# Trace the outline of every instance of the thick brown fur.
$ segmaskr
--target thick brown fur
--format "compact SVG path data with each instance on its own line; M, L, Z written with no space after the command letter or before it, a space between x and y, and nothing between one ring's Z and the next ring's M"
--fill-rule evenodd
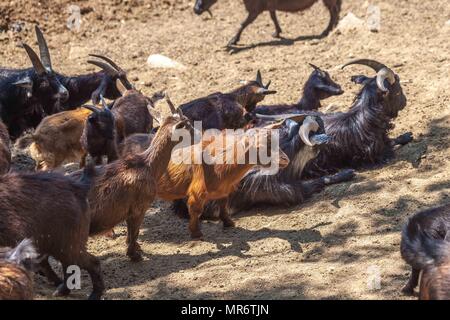
M24 238L32 238L39 253L44 256L51 256L61 262L64 270L71 265L76 265L89 272L93 285L93 290L90 296L91 299L97 299L101 297L104 287L99 260L86 251L86 244L89 234L90 216L88 212L87 197L91 181L95 172L91 163L83 171L81 179L77 181L61 174L53 173L15 174L11 173L0 176L0 246L13 246ZM44 259L41 266L50 280L59 286L56 294L61 295L67 295L70 291L66 285L66 281L62 282L51 268L46 258ZM69 276L65 273L64 280Z
M10 168L11 160L11 155L10 140L8 130L4 123L0 120L0 174L4 174L8 172Z

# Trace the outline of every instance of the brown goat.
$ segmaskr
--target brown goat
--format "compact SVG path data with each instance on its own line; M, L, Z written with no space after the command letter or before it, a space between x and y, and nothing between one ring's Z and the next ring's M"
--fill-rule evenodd
M33 299L33 283L32 270L37 260L38 256L30 239L25 239L18 244L16 248L0 248L0 300L29 300Z
M19 139L17 143L19 148L25 148L30 142L30 155L35 160L37 168L35 169L45 171L55 169L67 161L80 161L80 159L85 153L80 142L86 120L93 111L83 108L79 108L74 110L66 111L49 116L43 119L36 129L34 133L29 134Z
M64 272L64 283L59 279L50 266L47 259L43 259L41 263L44 272L51 281L58 285L55 295L66 295L70 293L67 283L69 275L66 271L69 266L76 265L80 268L87 270L92 280L93 289L89 299L99 299L104 291L104 286L100 266L100 261L85 250L89 234L90 216L88 210L87 196L95 171L93 162L90 162L84 169L81 177L78 181L58 173L6 174L0 177L0 246L12 246L24 238L32 238L39 253L45 257L50 256L61 262Z
M9 135L8 130L4 123L0 120L0 174L4 174L8 172L10 168L11 160L10 138Z
M236 45L239 41L242 33L246 27L256 20L256 19L263 11L269 11L276 30L273 36L279 38L282 31L276 15L276 11L293 12L303 11L309 8L319 0L243 0L246 9L249 14L239 29L236 35L229 41L228 46ZM319 37L324 37L328 35L338 23L342 0L323 0L323 2L329 11L330 15L330 21L326 29L322 33ZM211 6L218 1L216 0L196 0L194 8L194 12L199 15L206 11L209 11Z
M198 239L202 238L199 221L200 216L206 203L212 200L220 200L220 217L225 227L233 227L234 223L228 215L227 202L228 195L233 192L247 172L257 165L266 166L267 164L249 162L237 157L239 145L244 145L245 153L241 154L245 160L253 152L266 148L270 149L270 139L266 145L258 144L262 141L259 137L270 134L266 129L260 129L240 135L228 136L225 131L212 137L204 136L200 143L203 151L208 153L213 157L224 157L229 152L233 154L234 158L231 162L221 161L225 164L207 164L203 160L202 164L191 164L185 161L170 161L167 170L158 182L157 197L169 201L188 198L189 216L190 214L189 228L192 239ZM128 141L128 145L123 147L123 156L127 155L126 150L134 152L146 146L151 139L151 135L137 137ZM279 168L285 168L289 163L289 159L281 150L277 150ZM220 144L228 138L233 138L233 144L224 149ZM194 155L199 145L190 146L190 155ZM254 133L253 139L249 138Z
M148 149L142 153L131 155L104 166L99 169L91 190L89 198L91 216L90 235L98 235L110 230L119 223L126 220L128 233L127 238L128 249L127 254L132 261L138 261L142 259L140 247L136 240L146 211L155 198L158 187L158 181L167 169L167 165L170 159L172 150L178 142L172 140L172 135L175 130L185 128L189 130L193 130L189 120L173 110L173 115L161 121L161 125ZM158 119L157 110L149 109ZM81 172L77 171L72 176L79 176Z

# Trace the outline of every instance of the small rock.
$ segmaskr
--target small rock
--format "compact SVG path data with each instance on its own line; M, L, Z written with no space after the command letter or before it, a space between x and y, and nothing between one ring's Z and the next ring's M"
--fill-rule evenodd
M351 12L349 12L339 23L337 27L337 30L344 31L355 29L362 29L364 26L364 21L356 16Z
M163 55L157 54L153 54L148 57L147 62L148 65L153 68L165 68L182 70L186 70L188 68L182 64Z

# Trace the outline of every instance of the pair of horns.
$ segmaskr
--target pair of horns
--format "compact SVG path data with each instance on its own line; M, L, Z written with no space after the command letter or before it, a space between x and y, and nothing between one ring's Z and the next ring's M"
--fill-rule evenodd
M167 104L168 105L172 115L177 115L181 118L185 117L184 116L180 108L176 108L172 101L171 100L168 93L164 92L165 93L158 93L158 95L163 95L164 98ZM164 119L160 113L160 112L155 109L150 102L147 106L149 112L152 116L159 124L163 123Z
M318 123L313 116L309 116L305 114L290 114L272 115L274 116L268 115L256 114L256 117L260 119L274 121L281 121L278 123L280 126L287 120L291 120L297 122L303 122L299 130L299 135L303 142L307 145L311 147L315 146L318 143L311 141L310 136L310 132L317 132L320 127ZM278 125L270 127L275 129L275 128L279 127Z
M40 29L36 24L35 31L38 43L40 55L40 59L36 53L31 47L24 43L22 45L32 63L33 67L38 75L44 75L48 70L52 70L51 60L49 50L44 35Z
M103 96L104 95L100 95L100 99L102 107L100 108L98 108L92 105L84 105L83 107L87 109L93 111L91 112L98 113L104 111L109 111L108 105L107 104Z
M387 80L392 86L396 80L394 72L389 68L385 65L377 61L368 59L358 59L349 62L342 66L342 69L350 65L357 64L364 65L369 67L373 69L377 74L376 82L379 89L384 92L390 91L385 87L384 81Z
M93 54L89 54L89 56L98 58L102 60L106 61L106 63L102 61L94 60L88 60L87 62L91 64L95 65L99 67L106 72L109 76L113 78L118 77L118 78L127 90L130 90L135 89L134 87L127 78L126 76L126 72L111 59L105 56L101 55Z
M269 82L265 85L263 84L262 77L260 70L258 70L257 73L256 80L255 80L258 84L259 85L265 89L268 89L271 83L270 79Z

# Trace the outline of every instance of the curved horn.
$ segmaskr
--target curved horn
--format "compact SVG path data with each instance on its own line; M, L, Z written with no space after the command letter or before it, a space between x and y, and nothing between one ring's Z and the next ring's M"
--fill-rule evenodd
M312 68L316 70L320 70L320 68L311 63L308 63Z
M384 80L388 80L391 85L395 83L395 73L389 68L385 65L377 61L369 59L357 59L347 63L343 65L341 69L345 69L344 68L349 65L356 64L364 65L370 67L377 72L377 80L376 80L378 88L386 93L388 90L384 84Z
M107 73L110 77L114 77L118 76L118 74L117 70L116 70L109 65L103 62L94 60L88 60L87 62L91 64L95 65L99 67Z
M168 93L166 91L165 96L166 103L168 104L168 105L170 109L172 114L178 113L177 112L177 110L170 98Z
M38 75L42 75L46 73L46 70L39 58L33 49L26 44L24 42L22 45L26 51L33 65L33 67Z
M307 116L303 114L289 114L271 115L265 115L256 113L255 115L257 119L258 118L264 120L277 121L289 119L294 118L302 117L303 118Z
M311 131L316 132L319 128L319 124L315 121L313 117L309 116L307 116L303 122L299 130L299 133L300 137L305 144L312 147L316 144L310 141L309 135Z
M39 27L36 24L35 29L36 37L37 37L40 54L40 58L42 62L43 65L47 68L52 69L50 54L47 43L43 34Z
M98 113L99 111L99 109L94 106L90 105L84 105L81 107L89 110L93 112L94 113Z
M89 56L97 57L98 58L103 60L107 62L114 68L118 71L118 75L124 85L127 89L128 90L134 89L134 87L129 81L126 77L126 72L111 59L105 56L101 55L93 54L89 54Z
M263 86L262 78L260 70L258 70L257 73L256 80L255 80L259 85Z
M265 89L269 89L269 87L271 84L271 80L268 80L270 81L266 84Z
M104 95L100 95L100 98L102 105L103 110L107 110L108 108L107 104L103 96Z

